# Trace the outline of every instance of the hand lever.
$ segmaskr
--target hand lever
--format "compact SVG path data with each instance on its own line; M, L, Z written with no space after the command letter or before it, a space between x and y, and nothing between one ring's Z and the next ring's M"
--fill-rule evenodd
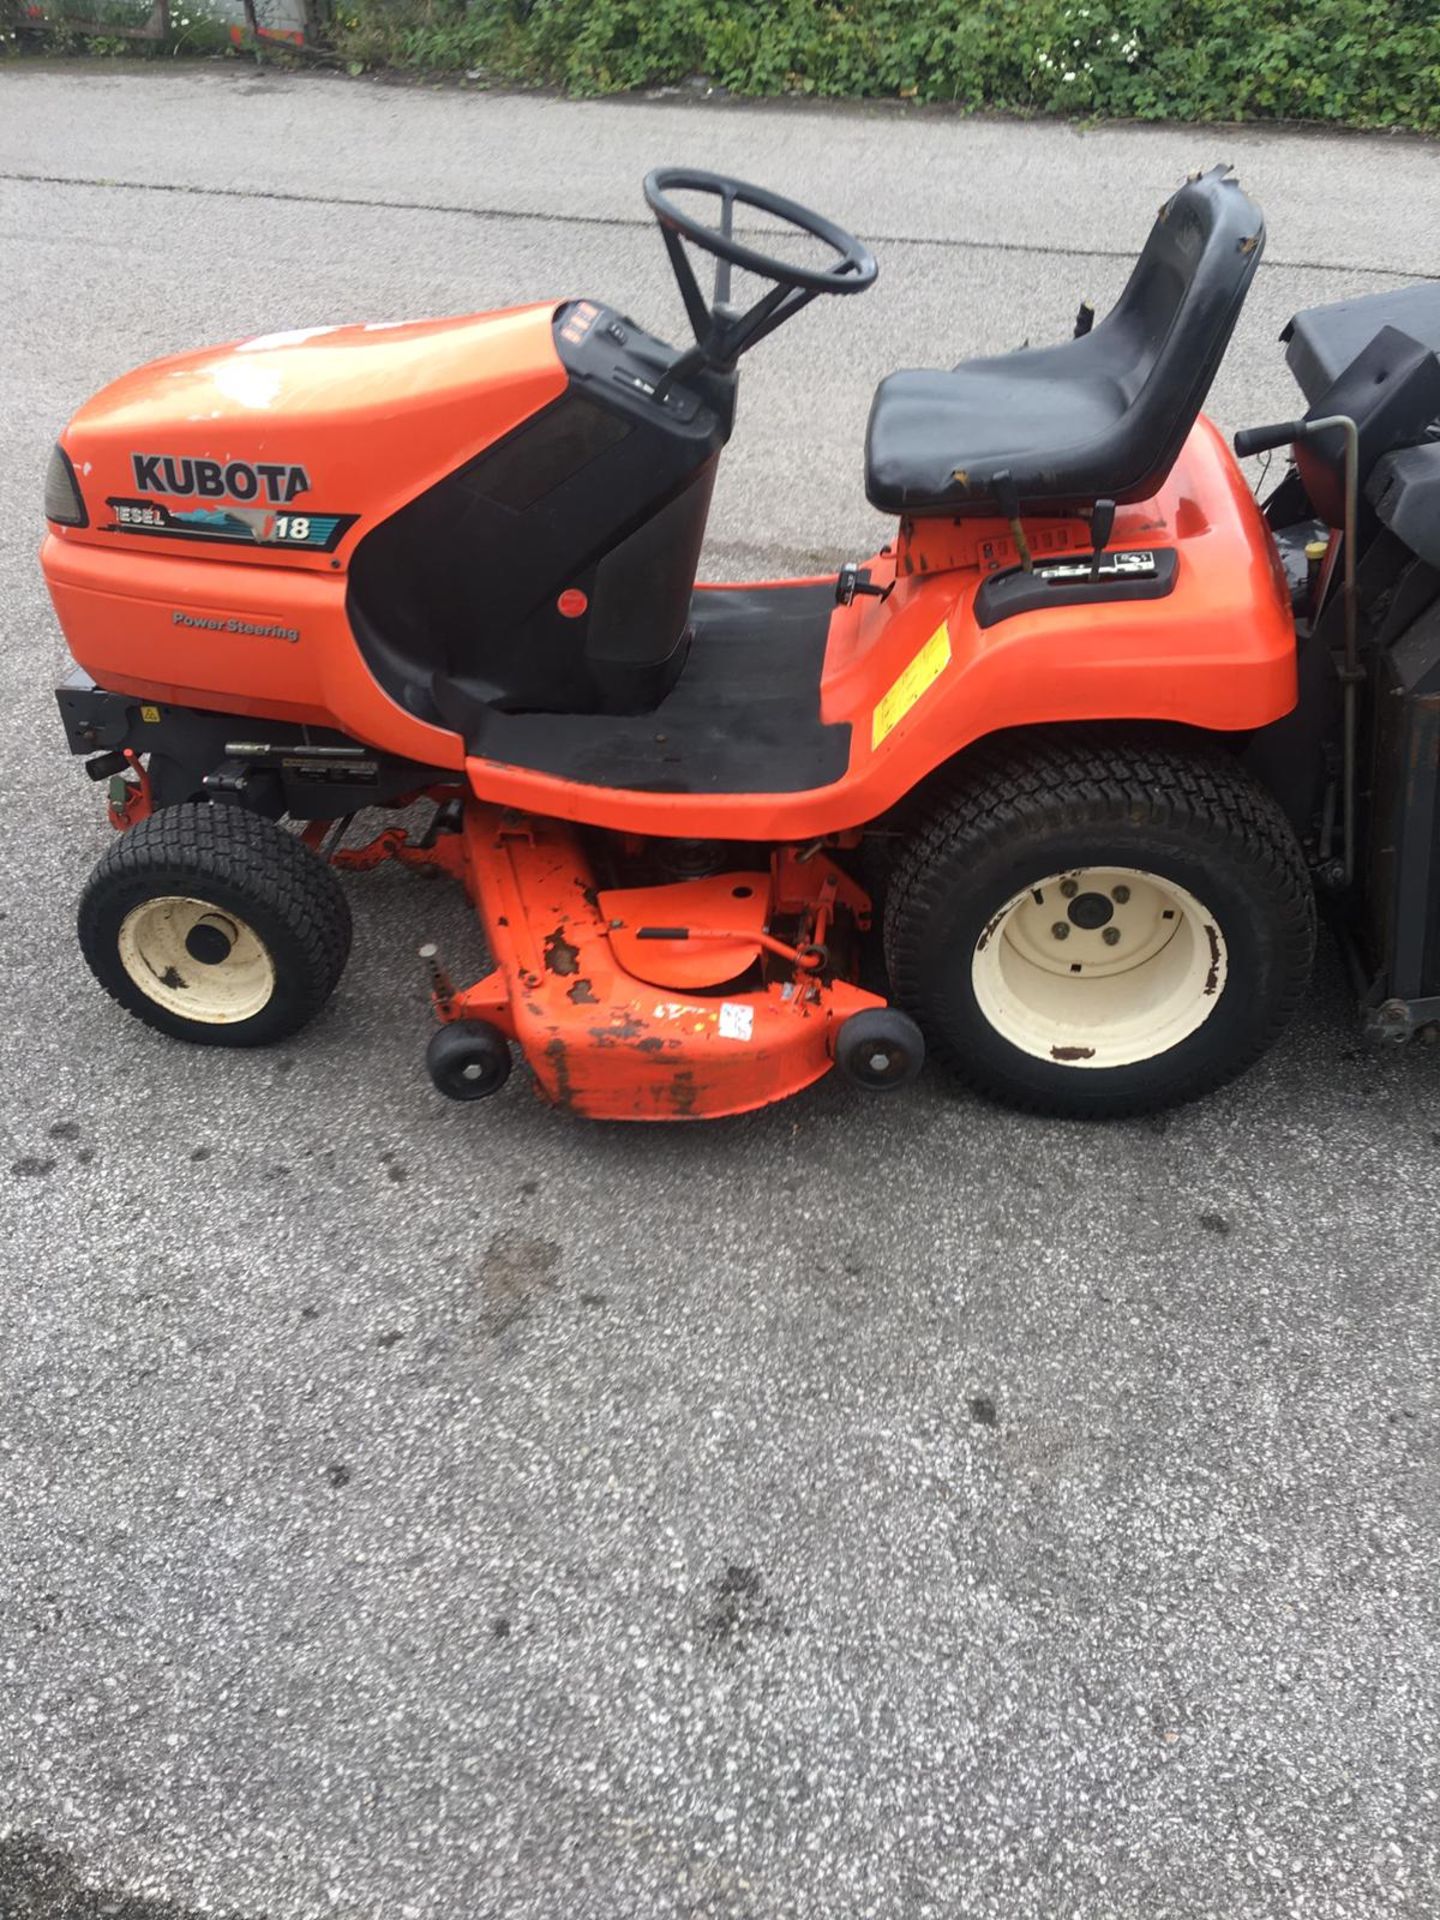
M1095 501L1091 514L1092 554L1091 580L1099 580L1103 553L1112 535L1116 516L1116 503L1113 499L1103 498Z
M872 584L870 570L852 562L842 564L837 575L835 597L837 605L848 606L852 603L857 594L886 599L893 589L894 581L883 587Z

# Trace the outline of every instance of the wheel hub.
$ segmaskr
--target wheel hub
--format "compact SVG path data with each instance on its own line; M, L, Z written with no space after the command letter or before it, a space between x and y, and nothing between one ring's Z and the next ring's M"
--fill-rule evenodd
M1107 925L1114 916L1115 909L1109 898L1099 892L1087 892L1072 900L1068 908L1068 919L1075 927L1088 931L1097 930Z
M274 963L267 947L249 924L216 908L211 902L185 896L156 896L131 909L119 927L118 954L129 978L149 999L170 1013L207 1025L233 1024L253 1017L269 1003L277 985Z
M1168 883L1139 873L1122 880L1119 870L1087 870L1040 882L1010 903L1001 916L1003 937L1029 961L1046 971L1071 976L1119 973L1142 964L1166 947L1182 925L1182 915Z
M972 985L982 1012L993 1027L1024 1052L1069 1066L1110 1067L1133 1064L1176 1046L1208 1018L1224 988L1227 962L1225 944L1212 914L1186 889L1161 876L1134 869L1089 868L1048 876L1014 897L987 926L972 957Z
M224 963L233 950L237 934L235 924L218 916L211 916L195 922L185 937L185 949L191 957L205 966L216 966Z

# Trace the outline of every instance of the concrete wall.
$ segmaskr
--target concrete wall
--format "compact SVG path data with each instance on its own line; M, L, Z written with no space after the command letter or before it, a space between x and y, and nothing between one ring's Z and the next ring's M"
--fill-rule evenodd
M304 0L256 0L256 12L261 26L285 30L303 29L305 22ZM242 0L209 0L204 9L214 17L240 24L245 20ZM172 17L182 10L178 0L172 0ZM205 0L197 0L197 4L205 4Z

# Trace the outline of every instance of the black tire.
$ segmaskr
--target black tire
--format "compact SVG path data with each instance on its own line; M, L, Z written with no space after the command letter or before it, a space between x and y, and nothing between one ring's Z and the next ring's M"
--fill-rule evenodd
M297 1031L321 1009L342 976L353 933L349 908L334 872L285 829L235 806L185 803L163 809L119 835L91 876L79 902L78 931L82 952L99 983L130 1014L167 1035L200 1044L247 1047L273 1043ZM158 901L201 902L212 911L190 931L183 954L168 952L174 934ZM235 994L217 1015L217 987L244 961L256 975L248 994ZM149 923L157 928L148 948L141 932ZM149 904L153 910L151 923L139 911ZM173 961L159 972L158 957Z
M457 1020L440 1025L427 1045L426 1066L438 1091L454 1101L473 1101L496 1093L508 1080L512 1066L510 1047L504 1034L490 1022L479 1020Z
M867 1092L891 1093L912 1084L922 1071L925 1054L923 1036L913 1019L893 1007L863 1009L843 1020L834 1039L833 1054L837 1069L850 1083Z
M1003 737L975 749L958 767L954 785L919 828L897 862L884 922L886 955L894 999L917 1017L933 1058L972 1088L1021 1109L1082 1117L1115 1117L1157 1110L1204 1094L1244 1070L1277 1038L1304 995L1314 954L1316 906L1303 854L1278 806L1221 751L1202 741L1127 741L1099 731ZM1049 1056L1016 1043L993 1023L977 997L978 958L1001 916L1023 909L1026 889L1041 903L1040 882L1075 870L1129 869L1184 890L1207 916L1202 929L1214 956L1217 930L1226 962L1218 986L1214 960L1199 991L1213 997L1194 1030L1149 1056L1113 1065L1092 1064L1097 1048L1056 1045ZM1094 929L1081 917L1074 951L1093 952ZM1066 904L1052 894L1056 915L1095 900L1089 893Z

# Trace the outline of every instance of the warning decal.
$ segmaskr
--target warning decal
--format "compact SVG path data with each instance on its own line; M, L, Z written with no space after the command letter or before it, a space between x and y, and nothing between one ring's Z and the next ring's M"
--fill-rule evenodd
M754 1015L754 1005L735 1002L723 1002L720 1009L718 1027L719 1037L749 1042L753 1038Z
M950 662L951 652L947 625L943 621L897 678L874 709L872 725L872 752L881 743L921 698Z

